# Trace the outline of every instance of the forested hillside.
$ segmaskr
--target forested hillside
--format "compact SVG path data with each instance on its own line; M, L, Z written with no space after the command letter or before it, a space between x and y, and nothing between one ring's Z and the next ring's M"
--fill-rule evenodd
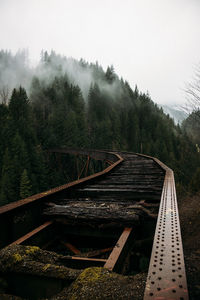
M191 137L194 143L198 144L199 147L200 145L200 109L198 108L190 114L189 115L187 119L183 122L182 126L183 130L185 130L187 134Z
M53 147L60 147L64 146L78 148L113 149L138 152L155 156L174 169L177 182L185 187L192 187L191 182L194 178L200 159L198 150L194 141L188 132L175 125L172 119L164 114L162 110L152 101L149 95L139 91L137 85L133 91L127 82L117 76L112 66L105 71L97 64L89 64L82 60L78 61L59 56L54 53L42 52L41 60L37 67L31 69L27 64L25 55L20 56L21 61L19 66L17 55L13 56L10 52L0 51L0 93L1 99L0 114L0 205L23 198L61 184L71 179L72 169L72 163L68 162L68 168L52 170L49 164L47 150ZM9 74L12 74L12 80L9 80ZM20 68L20 77L17 75Z

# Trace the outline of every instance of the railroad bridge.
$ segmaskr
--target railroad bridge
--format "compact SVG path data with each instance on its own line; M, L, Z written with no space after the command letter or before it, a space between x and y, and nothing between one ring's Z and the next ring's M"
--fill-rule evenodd
M139 263L136 252L141 252L142 257L149 264L144 295L144 300L151 299L175 299L184 300L188 299L188 295L181 236L177 203L173 171L157 159L152 157L133 153L114 151L76 150L61 148L50 151L62 155L71 154L85 157L85 162L78 175L78 179L74 181L19 201L0 207L0 245L1 249L0 277L4 278L8 284L7 293L30 299L39 299L53 296L61 291L63 287L63 277L56 273L56 268L61 268L69 282L73 282L83 269L94 266L103 267L108 270L127 275L139 272ZM101 161L102 170L85 177L80 177L88 172L90 160ZM40 282L39 288L35 291L34 281ZM48 257L51 258L51 268L48 262ZM11 258L13 263L7 263ZM25 258L26 254L28 258L26 262ZM34 256L38 250L38 255Z

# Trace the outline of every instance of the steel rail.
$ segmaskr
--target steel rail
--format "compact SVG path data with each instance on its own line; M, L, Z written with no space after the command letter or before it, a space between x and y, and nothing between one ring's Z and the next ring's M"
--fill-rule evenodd
M121 235L112 251L107 260L104 266L104 268L105 268L111 271L115 271L117 266L118 263L119 265L120 256L121 256L127 242L131 234L132 230L132 228L124 228L124 229Z
M182 243L180 226L177 202L174 177L173 171L157 159L146 155L135 153L139 156L148 158L154 161L161 169L165 171L165 175L156 227L152 251L146 285L144 296L144 300L154 299L155 300L188 300L188 294L186 278ZM74 150L60 149L62 150L55 149L54 152L77 154L88 155L93 158L111 161L110 156L114 157L114 163L102 171L81 179L69 183L50 190L10 204L0 207L0 215L8 212L37 200L45 199L49 196L106 174L123 161L123 159L120 154L127 153L129 152L114 152L98 151ZM101 263L106 262L103 259Z
M45 198L50 195L55 194L64 190L93 179L101 176L105 175L118 165L124 160L119 154L112 152L107 152L95 150L91 150L93 151L79 151L80 154L85 155L89 152L90 157L96 158L95 157L95 153L97 159L101 159L102 155L106 155L113 156L115 162L111 165L106 168L102 171L96 173L92 175L85 177L57 187L51 189L38 194L36 194L27 198L16 201L0 207L0 215L27 204L29 204L37 200L42 200L40 199ZM60 152L63 153L68 153L66 149L61 149ZM77 153L77 151L69 150L69 153L73 153L71 154ZM58 150L54 150L58 152L60 151Z
M150 157L166 172L165 176L157 222L153 244L146 285L144 296L144 300L154 299L155 300L185 300L189 299L187 285L183 251L180 226L177 201L176 194L174 176L173 171L157 159Z
M19 245L31 238L33 236L40 232L48 227L53 224L53 221L48 221L46 222L33 230L25 235L21 237L15 241L8 245L8 246Z

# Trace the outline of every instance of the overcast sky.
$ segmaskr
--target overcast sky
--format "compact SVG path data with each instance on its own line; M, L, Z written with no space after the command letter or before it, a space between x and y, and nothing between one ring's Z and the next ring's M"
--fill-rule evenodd
M127 80L133 88L136 84L144 93L148 90L153 100L158 103L168 103L172 104L185 102L185 95L182 90L186 82L190 81L193 75L195 65L200 62L200 0L0 0L0 49L9 49L14 52L21 48L28 48L31 61L38 61L42 49L49 51L53 48L57 53L79 59L83 58L91 63L97 61L105 68L109 65L113 64L117 74Z

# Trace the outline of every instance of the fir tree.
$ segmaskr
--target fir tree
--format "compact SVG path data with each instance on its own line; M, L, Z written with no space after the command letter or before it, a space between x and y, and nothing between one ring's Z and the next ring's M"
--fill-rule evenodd
M18 200L18 190L17 177L16 170L17 169L13 168L13 160L8 149L6 149L5 154L3 158L3 164L1 178L1 183L0 188L1 186L0 193L0 199L1 205L7 203L12 202Z
M109 84L112 84L116 77L114 70L114 68L112 64L111 67L108 67L105 75L106 79Z
M32 195L32 187L30 181L28 177L27 171L25 168L21 176L20 187L20 198L26 198Z

